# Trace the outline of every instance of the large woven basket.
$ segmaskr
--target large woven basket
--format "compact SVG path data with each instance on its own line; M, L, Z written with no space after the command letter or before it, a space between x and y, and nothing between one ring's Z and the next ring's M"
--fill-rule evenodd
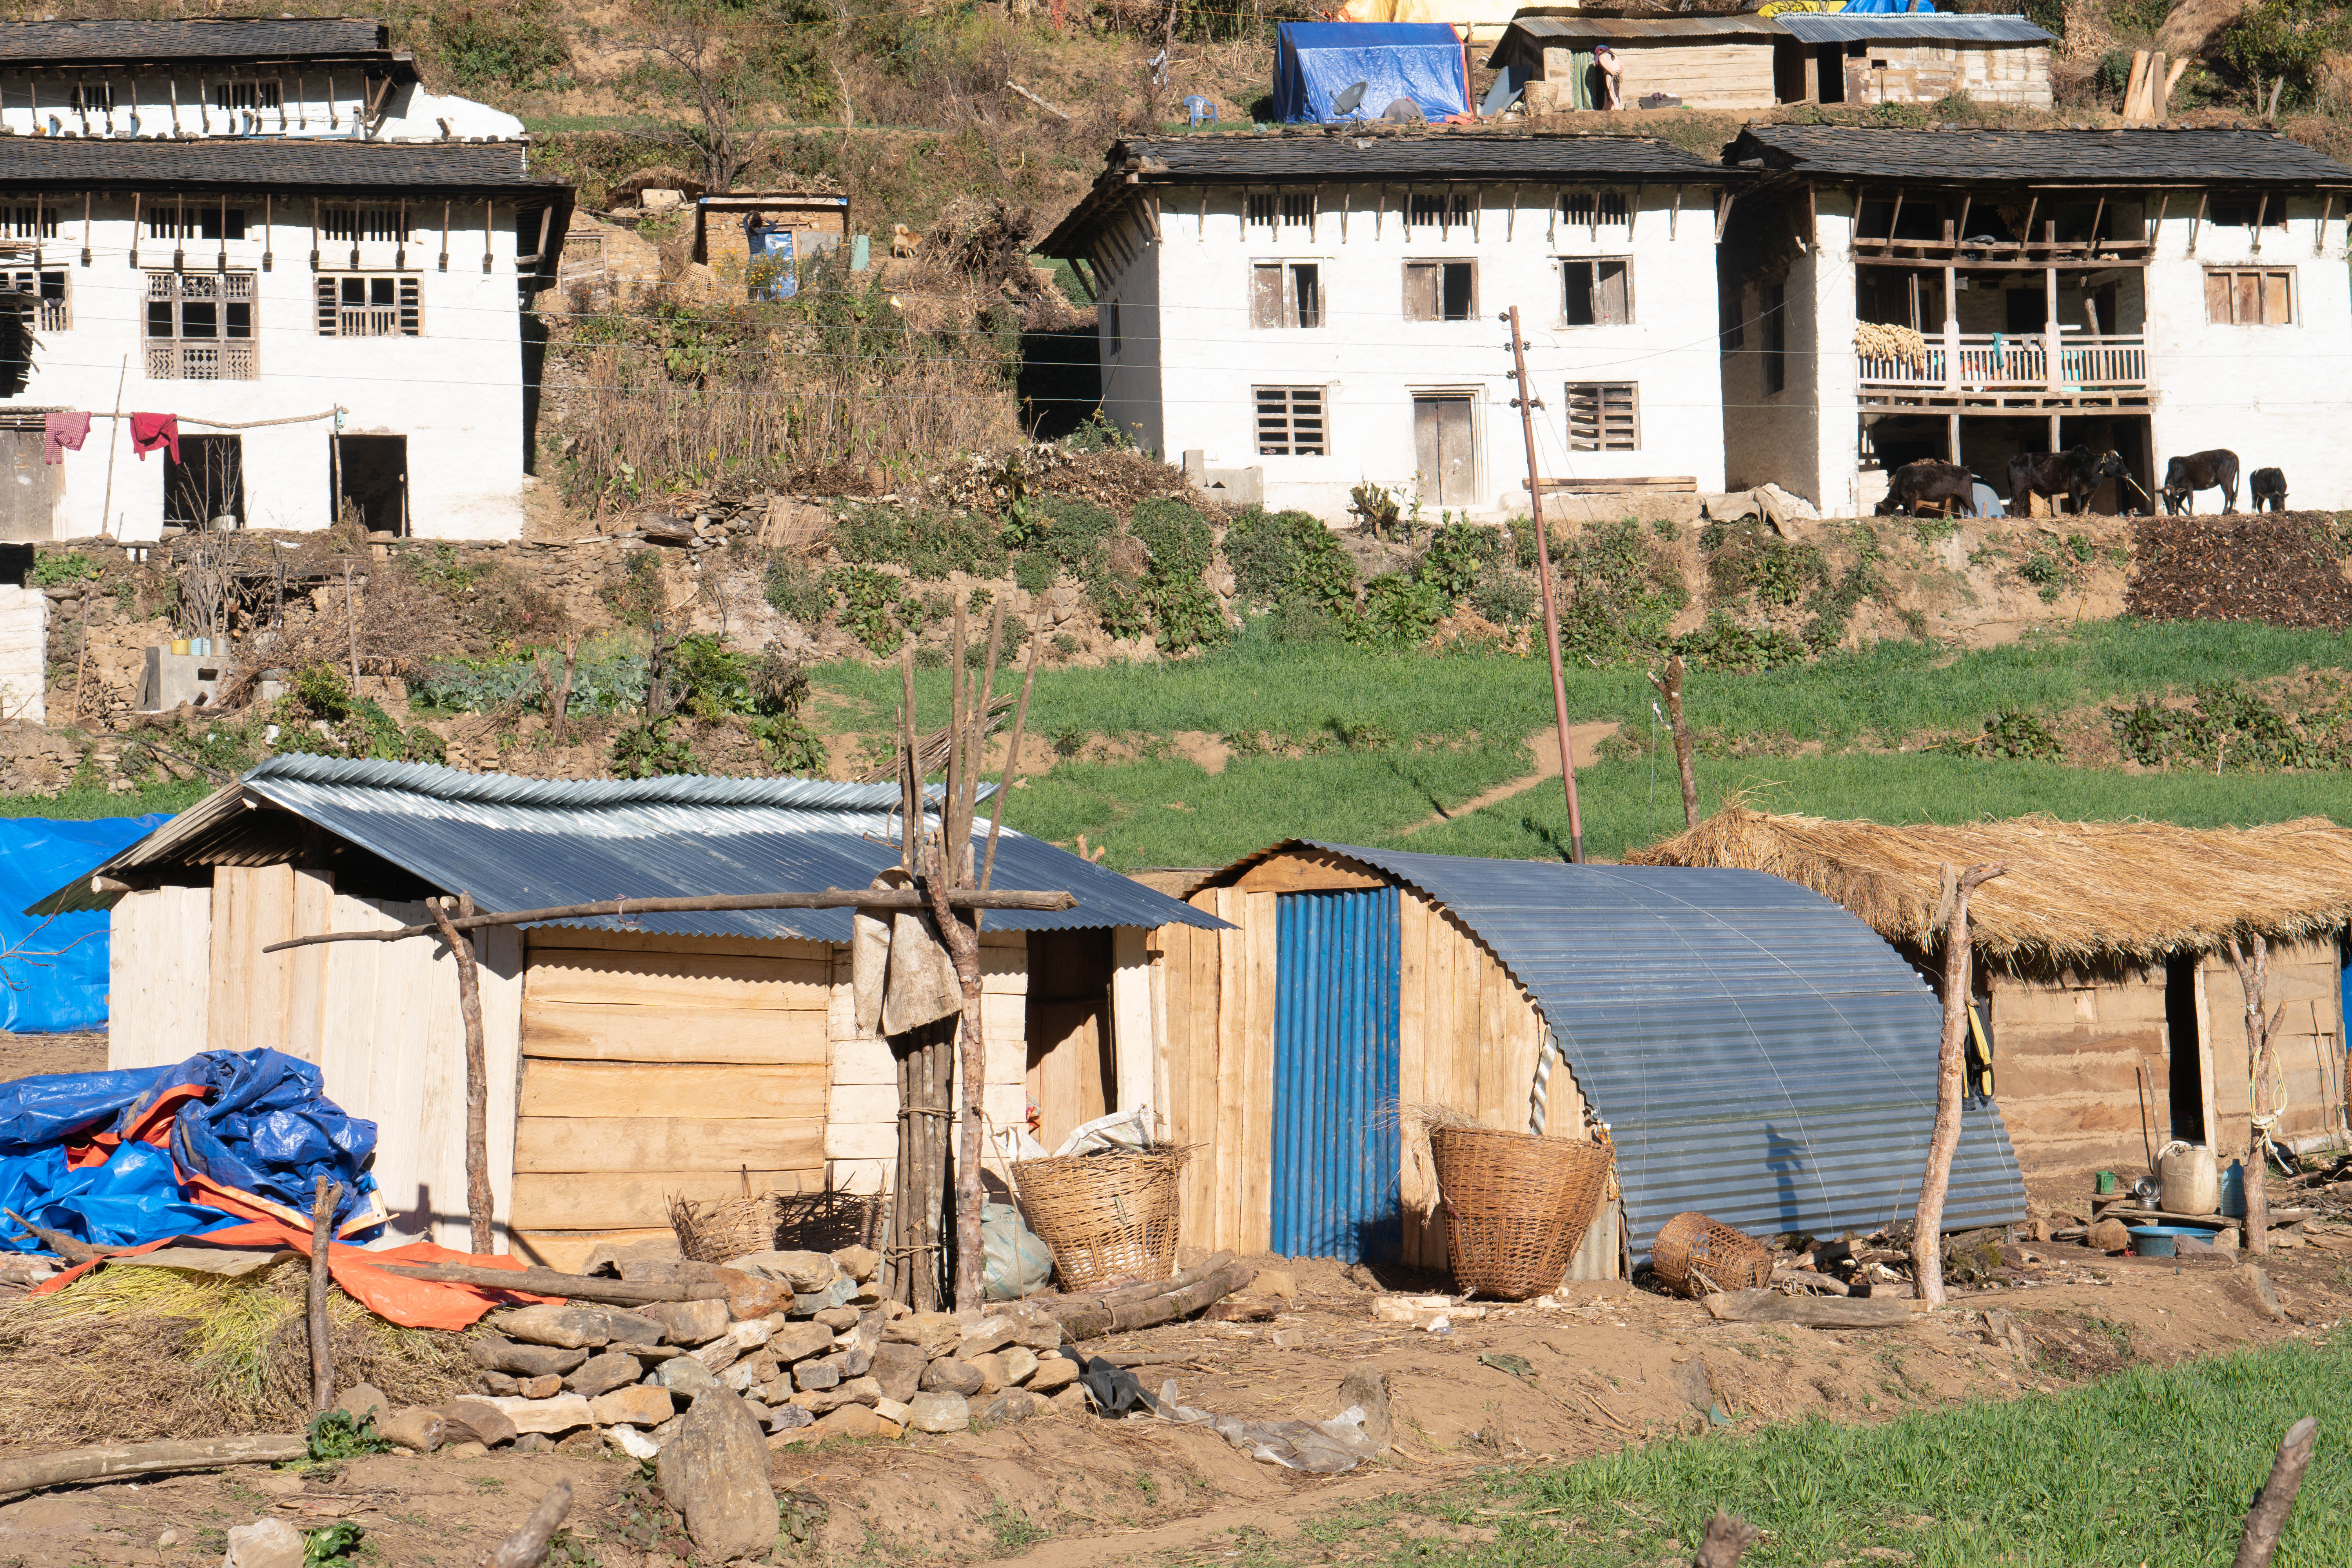
M1440 1126L1430 1129L1430 1144L1447 1223L1449 1261L1457 1284L1464 1290L1507 1300L1525 1300L1557 1288L1600 1207L1612 1159L1602 1145L1507 1131Z
M1192 1151L1177 1150L1061 1156L1017 1163L1012 1168L1027 1222L1053 1253L1064 1292L1078 1292L1124 1283L1168 1279L1172 1273L1179 1242L1180 1176Z
M1652 1247L1652 1267L1661 1280L1677 1293L1688 1297L1769 1286L1772 1269L1771 1253L1763 1244L1698 1212L1685 1211L1672 1217L1660 1228Z
M783 1216L783 1196L775 1193L751 1194L747 1170L739 1173L743 1191L741 1196L699 1203L684 1197L668 1197L666 1203L682 1256L688 1260L720 1264L751 1253L773 1250Z

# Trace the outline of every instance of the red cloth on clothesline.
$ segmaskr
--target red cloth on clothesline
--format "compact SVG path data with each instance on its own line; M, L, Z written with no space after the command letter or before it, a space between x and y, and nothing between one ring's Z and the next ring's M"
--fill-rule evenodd
M87 411L51 411L45 415L44 462L52 465L61 463L63 449L80 450L90 428L92 416Z
M148 452L165 447L173 462L180 461L178 422L176 415L151 413L135 413L131 416L134 452L142 459Z

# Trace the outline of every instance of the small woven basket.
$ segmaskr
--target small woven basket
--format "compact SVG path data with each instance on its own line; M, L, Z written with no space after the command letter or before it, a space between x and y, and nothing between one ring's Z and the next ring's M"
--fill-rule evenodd
M1163 1279L1172 1275L1179 1241L1180 1175L1192 1151L1191 1149L1061 1156L1017 1163L1012 1169L1027 1223L1052 1251L1064 1291L1073 1293L1130 1282Z
M1457 1284L1465 1290L1507 1300L1525 1300L1558 1287L1600 1207L1612 1159L1602 1145L1498 1131L1436 1126L1428 1132L1447 1224L1449 1262Z
M1743 1233L1712 1220L1697 1211L1686 1211L1672 1217L1662 1226L1653 1244L1651 1263L1659 1279L1676 1293L1694 1298L1710 1293L1768 1287L1773 1264L1769 1249Z
M747 1170L740 1173L743 1190L741 1196L702 1203L677 1196L666 1199L671 1223L683 1257L688 1260L718 1264L751 1253L772 1250L783 1218L783 1197L774 1193L751 1194Z

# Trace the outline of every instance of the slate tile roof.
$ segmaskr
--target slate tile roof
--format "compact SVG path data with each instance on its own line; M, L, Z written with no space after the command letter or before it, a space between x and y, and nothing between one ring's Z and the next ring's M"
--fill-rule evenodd
M360 188L558 192L569 189L561 182L529 175L522 142L375 143L324 139L215 138L188 141L0 136L0 189L60 184L80 188L178 186L267 186L279 191Z
M115 62L142 63L173 60L257 58L282 59L309 56L341 58L386 52L386 30L380 22L364 18L221 18L182 20L96 20L16 22L0 25L0 65Z
M2352 170L2284 136L2258 131L2144 129L2114 131L1902 131L1856 127L1778 125L1748 127L1729 149L1727 162L1839 181L1904 182L1969 182L2095 185L2228 184L2315 186L2352 185Z
M1723 168L1661 140L1637 136L1554 134L1325 132L1318 130L1305 132L1235 133L1126 141L1114 144L1107 159L1114 174L1131 164L1143 182L1188 184L1376 180L1549 180L1615 179L1718 183L1726 177Z

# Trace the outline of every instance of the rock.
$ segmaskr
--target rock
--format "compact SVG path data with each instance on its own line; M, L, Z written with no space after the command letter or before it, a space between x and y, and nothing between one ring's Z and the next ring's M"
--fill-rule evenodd
M812 1317L814 1313L848 1303L858 1292L857 1283L845 1276L836 1274L830 1284L818 1291L796 1295L791 1310L793 1316Z
M982 1382L978 1393L982 1397L994 1394L1009 1385L1004 1362L999 1353L990 1352L961 1358L980 1372Z
M968 1396L979 1393L986 1380L981 1370L968 1362L953 1358L943 1358L930 1363L921 1376L920 1386L923 1391L952 1394Z
M726 1267L759 1278L789 1283L796 1293L814 1292L827 1288L841 1272L832 1258L821 1253L806 1251L766 1251L730 1260Z
M770 1409L768 1425L771 1430L778 1432L803 1427L812 1424L816 1418L814 1414L803 1407L782 1403Z
M662 1447L635 1426L616 1426L608 1429L605 1436L608 1442L625 1455L641 1461L655 1458Z
M476 1383L481 1392L496 1395L513 1396L520 1391L517 1380L507 1373L483 1370L477 1374Z
M740 1399L718 1398L698 1401L686 1415L675 1436L663 1447L656 1463L656 1478L665 1501L684 1519L687 1532L703 1555L717 1563L765 1555L775 1547L778 1534L778 1505L767 1474L767 1448L760 1427Z
M1050 1394L1073 1384L1078 1376L1080 1369L1076 1362L1059 1356L1046 1356L1039 1359L1036 1369L1025 1385L1035 1393Z
M835 1345L835 1336L833 1329L815 1321L797 1322L789 1322L772 1336L767 1347L780 1363L793 1363L829 1352Z
M943 1392L919 1393L908 1403L909 1414L907 1425L915 1430L929 1433L961 1432L968 1429L971 1422L970 1405L961 1394Z
M727 1302L709 1300L676 1302L650 1303L635 1310L639 1315L662 1324L664 1338L673 1344L688 1346L703 1344L727 1331L730 1321Z
M780 1378L781 1369L772 1357L761 1356L739 1363L719 1376L720 1386L740 1393L764 1385Z
M882 1396L878 1386L871 1377L849 1380L831 1388L800 1391L791 1394L786 1402L821 1415L851 1404L861 1404L872 1407Z
M2232 1226L2223 1228L2215 1232L2211 1240L2211 1247L2218 1252L2235 1252L2241 1249L2242 1241L2239 1230Z
M1002 1380L1003 1386L1010 1387L1024 1384L1030 1380L1040 1365L1040 1358L1029 1347L1014 1344L999 1352L998 1359L1003 1368Z
M614 1352L606 1352L593 1356L564 1379L564 1385L574 1393L592 1398L635 1383L643 1374L643 1368L635 1356Z
M748 1347L736 1339L731 1331L728 1334L693 1350L685 1359L690 1359L710 1373L717 1373L730 1367L743 1356Z
M1063 1343L1063 1333L1059 1321L1041 1313L1037 1317L1022 1321L1017 1324L1012 1342L1020 1344L1033 1351L1042 1352L1057 1349Z
M651 1345L623 1342L616 1342L606 1348L609 1352L626 1354L635 1359L647 1367L658 1363L688 1352L679 1347L669 1345Z
M222 1568L304 1568L306 1543L302 1533L282 1520L269 1518L231 1529L226 1533L227 1548Z
M2189 1236L2182 1236L2175 1238L2176 1254L2183 1256L2197 1254L2212 1254L2216 1250L2210 1242Z
M646 1382L684 1396L691 1397L719 1387L718 1381L709 1369L691 1357L679 1357L662 1363L646 1378Z
M854 1347L836 1350L833 1354L820 1359L825 1363L835 1366L844 1378L854 1378L866 1375L871 1372L873 1359L871 1352L862 1348Z
M886 1341L917 1345L927 1361L950 1353L962 1339L961 1331L950 1315L942 1313L911 1313L894 1319L884 1330Z
M436 1408L445 1422L444 1442L451 1447L467 1443L477 1443L488 1447L511 1442L519 1430L499 1405L488 1399L461 1397Z
M1255 1275L1246 1293L1253 1296L1270 1297L1286 1301L1296 1299L1297 1288L1295 1277L1290 1271L1279 1269L1261 1269Z
M973 1425L982 1431L1026 1420L1053 1409L1052 1401L1024 1389L1008 1389L985 1404L973 1417Z
M555 1445L554 1439L543 1433L528 1432L520 1435L509 1446L509 1452L516 1454L535 1454L553 1451Z
M509 1398L491 1401L514 1425L518 1433L558 1434L592 1424L594 1418L588 1400L573 1394L549 1399Z
M789 1285L777 1281L739 1274L733 1276L740 1284L731 1286L726 1303L731 1321L756 1319L792 1309L796 1297Z
M564 1381L562 1377L551 1373L540 1376L516 1380L515 1396L532 1399L543 1399L554 1397L563 1391Z
M523 1377L567 1374L588 1360L588 1351L520 1343L499 1337L485 1336L467 1344L467 1356L478 1367Z
M880 1416L873 1410L862 1405L854 1405L842 1407L814 1421L807 1430L818 1441L835 1437L867 1437L896 1438L903 1435L903 1426Z
M669 1389L644 1384L635 1384L600 1394L589 1402L592 1419L598 1426L656 1426L675 1415L675 1400Z
M831 1363L834 1358L802 1363L793 1368L793 1380L797 1388L803 1390L822 1390L836 1386L844 1380L838 1368Z
M179 1538L178 1532L173 1530L166 1529L160 1533L157 1542L158 1550L167 1550L177 1544Z
M553 1440L553 1452L572 1455L601 1455L606 1446L602 1429L591 1426L580 1428Z
M1050 1401L1057 1412L1065 1415L1086 1415L1092 1410L1093 1406L1089 1392L1085 1384L1073 1383L1054 1394Z
M615 1341L660 1342L664 1326L653 1318L612 1307L538 1305L496 1314L488 1327L513 1341L567 1349L601 1347Z
M489 1451L481 1442L470 1440L454 1444L446 1444L441 1452L445 1458L480 1458Z
M346 1390L337 1397L333 1408L350 1415L355 1424L373 1412L379 1420L394 1408L393 1404L382 1392L370 1384L362 1383Z
M856 1307L845 1306L828 1309L814 1315L814 1321L838 1333L845 1332L856 1329L862 1313Z
M2240 1274L2253 1294L2257 1304L2263 1312L2274 1321L2285 1321L2287 1315L2264 1268L2257 1265L2248 1263L2241 1266Z
M854 1246L835 1250L831 1255L831 1259L843 1273L860 1282L871 1279L878 1267L879 1254L872 1248Z
M2117 1220L2110 1218L2100 1220L2089 1227L2085 1244L2095 1250L2109 1253L2122 1252L2131 1247L2132 1240L2129 1229Z
M961 1359L969 1360L977 1355L995 1351L1013 1342L1019 1325L1013 1318L1003 1316L992 1316L981 1319L966 1327L955 1354Z
M910 1405L887 1397L877 1401L872 1408L877 1416L902 1427L908 1423L910 1414Z
M391 1442L419 1453L430 1453L438 1448L444 1440L446 1426L445 1419L438 1412L426 1407L408 1406L377 1419L375 1429L378 1435Z
M909 1400L918 1390L928 1363L918 1346L887 1340L873 1349L870 1371L888 1398L901 1402Z

